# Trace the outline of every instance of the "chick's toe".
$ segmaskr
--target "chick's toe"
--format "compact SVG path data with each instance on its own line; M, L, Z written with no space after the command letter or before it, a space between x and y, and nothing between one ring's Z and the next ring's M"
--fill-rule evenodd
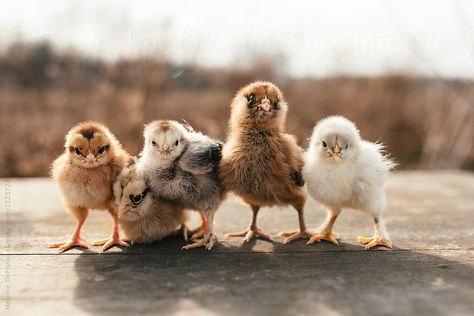
M286 232L283 232L279 233L279 237L280 236L286 237L283 242L285 244L291 243L291 242L296 240L301 239L311 238L313 234L311 232L307 231L290 231Z
M80 238L73 238L70 240L62 242L56 243L52 243L48 245L51 248L57 248L60 253L75 247L89 248L88 244L87 243L84 238L78 237Z
M265 233L260 229L258 228L254 228L256 229L249 228L249 229L239 232L233 233L229 233L224 236L229 237L244 237L242 243L245 244L249 242L253 239L255 238L259 238L271 241L272 240L271 236Z
M309 246L309 244L313 244L322 240L324 240L332 243L336 245L338 245L338 240L337 242L338 237L339 237L337 233L333 232L329 232L331 233L317 233L312 236L307 243Z
M108 238L96 241L92 244L95 246L102 246L101 250L104 252L111 248L112 246L116 245L126 247L130 246L129 245L129 244L118 237L110 237L112 238Z
M188 250L196 248L205 247L208 251L212 250L213 247L217 238L213 233L212 235L211 235L207 238L203 238L199 240L194 241L193 243L182 247L181 249L184 250Z
M377 246L383 246L388 248L393 249L393 246L391 241L387 239L385 239L378 237L367 237L359 236L358 239L359 242L366 245L364 250L368 250Z

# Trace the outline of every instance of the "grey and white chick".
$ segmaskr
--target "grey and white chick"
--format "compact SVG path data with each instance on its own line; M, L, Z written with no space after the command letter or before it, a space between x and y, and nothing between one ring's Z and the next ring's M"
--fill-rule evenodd
M379 245L393 248L384 223L383 213L386 207L385 184L389 171L395 167L395 163L382 154L383 145L362 140L354 123L341 116L332 116L319 121L313 131L309 147L305 155L305 164L303 170L303 175L307 183L307 190L313 198L328 207L328 213L325 221L321 226L318 232L307 243L311 244L324 239L337 244L337 234L332 232L333 226L342 208L351 208L360 210L368 213L373 217L375 225L375 232L373 237L358 237L359 242L366 244L365 248L369 249Z
M122 172L113 186L115 202L119 209L118 215L121 226L131 244L140 243L148 243L162 239L176 232L179 228L184 229L187 218L187 213L184 208L172 204L155 198L149 189L142 174L136 169L136 165L132 161Z
M168 120L159 120L146 125L144 131L145 144L138 163L138 168L144 175L148 185L155 196L168 200L187 209L201 211L207 219L207 228L203 238L182 248L189 249L199 247L206 247L207 251L213 248L215 237L213 233L213 221L214 215L225 194L219 182L218 167L222 154L222 143L218 142L199 132L194 131L189 124L182 124L176 121Z

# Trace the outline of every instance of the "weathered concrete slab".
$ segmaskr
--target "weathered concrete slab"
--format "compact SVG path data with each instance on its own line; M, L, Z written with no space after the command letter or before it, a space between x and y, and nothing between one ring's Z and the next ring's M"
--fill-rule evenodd
M366 251L355 241L358 234L372 234L372 220L365 214L349 210L344 212L336 224L336 231L343 237L340 247L325 243L307 247L303 241L283 246L279 237L274 242L258 241L242 247L238 239L227 239L222 237L225 232L244 229L248 223L250 211L233 198L227 200L216 215L216 230L221 242L211 254L201 249L186 253L179 249L185 243L177 236L149 245L123 249L115 248L110 252L101 255L96 247L86 251L75 250L59 256L46 243L67 238L74 227L73 218L62 209L59 194L49 179L3 180L10 182L9 194L1 194L0 203L11 205L8 214L4 211L0 224L2 246L0 259L5 275L0 294L2 312L7 302L11 314L44 314L48 313L89 314L184 314L273 315L289 314L366 315L471 315L474 308L474 174L459 172L403 172L392 175L388 186L389 209L386 215L387 225L397 249L390 251ZM265 209L261 211L260 226L272 235L297 226L296 212L290 209ZM94 211L86 224L85 235L91 240L108 236L112 221L104 212ZM317 227L324 217L322 208L310 200L306 210L308 226Z

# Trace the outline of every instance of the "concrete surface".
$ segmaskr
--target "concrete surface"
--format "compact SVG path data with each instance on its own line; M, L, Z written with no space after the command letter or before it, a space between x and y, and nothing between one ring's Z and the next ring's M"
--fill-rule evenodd
M245 246L240 246L240 239L225 239L223 233L245 229L250 218L250 211L231 196L217 213L215 228L221 242L210 254L201 249L186 252L179 250L184 243L177 235L148 246L136 246L124 249L114 248L102 255L96 246L88 250L76 249L61 255L46 247L47 243L66 239L72 231L75 220L62 208L59 194L50 179L5 179L1 181L2 218L0 224L1 252L0 315L80 314L107 315L161 314L166 315L444 315L472 315L474 310L474 173L453 172L398 172L391 176L388 188L389 209L386 214L386 222L396 249L392 250L365 251L356 240L357 235L372 235L372 220L365 214L350 210L344 211L335 226L342 239L339 247L325 242L307 247L303 241L283 246L279 237L273 242L258 240ZM296 212L290 209L262 209L259 221L261 228L274 236L280 231L298 227ZM112 220L105 212L93 211L86 223L84 234L90 241L109 236ZM308 227L317 227L323 219L325 211L310 200L305 210ZM195 226L198 219L194 216L192 221Z

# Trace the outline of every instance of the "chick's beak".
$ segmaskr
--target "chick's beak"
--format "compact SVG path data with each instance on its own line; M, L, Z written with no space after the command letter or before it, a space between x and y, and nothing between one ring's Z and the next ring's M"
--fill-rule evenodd
M258 106L260 110L261 109L266 112L270 111L271 108L270 101L269 99L265 97L262 101L260 105Z
M335 147L331 149L331 156L334 158L336 162L341 160L340 154L341 156L341 151L339 145L336 143Z
M171 146L165 143L161 147L160 153L166 155L170 154L172 151L172 150Z
M118 213L118 217L120 218L129 211L129 207L125 204L120 204Z
M92 165L94 163L95 157L92 153L88 152L90 153L86 156L87 163L90 165Z
M270 109L270 105L267 103L262 103L259 107L266 112L268 112Z

